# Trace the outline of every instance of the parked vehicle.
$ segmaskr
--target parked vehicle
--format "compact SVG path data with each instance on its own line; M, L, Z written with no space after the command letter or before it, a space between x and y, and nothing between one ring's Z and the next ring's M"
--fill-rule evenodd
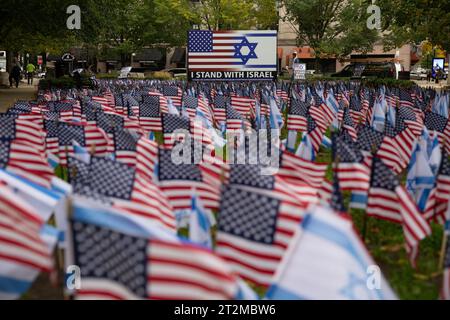
M412 80L425 80L427 79L427 75L429 71L427 69L420 67L416 67L418 68L413 68L412 72L411 70L410 76Z
M399 74L402 70L400 63L388 62L367 62L365 63L353 63L344 67L344 69L339 72L332 75L332 77L340 77L363 78L391 78L398 79Z

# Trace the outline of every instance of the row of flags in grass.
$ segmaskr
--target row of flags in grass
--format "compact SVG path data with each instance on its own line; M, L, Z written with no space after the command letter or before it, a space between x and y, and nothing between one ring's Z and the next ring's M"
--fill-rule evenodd
M322 299L394 299L395 295L381 274L375 288L367 282L367 271L374 263L353 229L343 201L343 191L352 193L351 206L365 209L367 214L402 225L407 251L413 263L418 255L419 242L431 233L430 220L444 221L450 194L450 167L445 146L447 135L444 124L446 95L423 89L369 88L356 83L328 82L309 85L281 83L196 83L118 80L97 82L97 89L41 91L37 101L19 102L0 118L0 186L8 196L0 199L0 245L7 253L0 252L0 298L17 298L26 291L39 273L56 270L51 258L56 244L64 253L66 266L76 265L81 268L82 288L65 293L80 299L254 299L258 297L248 284L267 290L267 298ZM230 130L269 129L288 129L287 140L276 144L280 168L271 175L262 175L265 165L248 163L232 164L219 156ZM171 157L181 138L176 134L181 128L192 134L192 144L213 145L216 161L177 163ZM322 149L332 150L332 164L316 162ZM239 140L250 154L258 153L244 135ZM333 172L333 180L325 178L329 167ZM405 183L397 176L402 173L407 176ZM180 236L185 228L189 231L187 237ZM56 228L49 227L49 220L54 220Z

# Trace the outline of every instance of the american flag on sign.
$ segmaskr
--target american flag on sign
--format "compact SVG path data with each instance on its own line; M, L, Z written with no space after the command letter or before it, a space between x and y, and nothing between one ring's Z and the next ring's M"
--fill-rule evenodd
M81 270L82 288L76 292L76 299L134 300L139 299L166 300L212 300L232 299L238 291L237 278L222 260L210 251L196 246L175 241L163 241L146 238L140 235L134 235L129 229L125 232L86 222L77 218L75 210L75 217L71 223L73 238L74 263L79 266Z
M273 58L271 54L275 55L276 52L266 53L258 48L268 45L272 45L276 43L277 31L220 31L194 30L189 32L188 59L189 71L197 71L201 70L206 71L210 70L219 71L241 71L243 68L247 71L259 71L276 70L277 66L273 64Z

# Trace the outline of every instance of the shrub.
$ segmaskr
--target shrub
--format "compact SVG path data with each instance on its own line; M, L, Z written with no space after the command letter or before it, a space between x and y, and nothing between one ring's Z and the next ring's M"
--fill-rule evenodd
M172 80L173 78L171 74L167 72L162 71L159 71L151 73L149 77L147 77L147 79L160 80Z

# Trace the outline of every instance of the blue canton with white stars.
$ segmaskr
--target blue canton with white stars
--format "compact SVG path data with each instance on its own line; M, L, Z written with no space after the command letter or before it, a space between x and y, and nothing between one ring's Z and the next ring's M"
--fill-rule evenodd
M189 32L189 52L212 52L213 50L213 32L209 31L206 31L200 30L198 31L193 31Z
M228 186L224 188L221 201L218 227L219 231L259 243L269 245L273 244L275 236L279 208L281 204L279 200L256 193L246 191L234 186Z

